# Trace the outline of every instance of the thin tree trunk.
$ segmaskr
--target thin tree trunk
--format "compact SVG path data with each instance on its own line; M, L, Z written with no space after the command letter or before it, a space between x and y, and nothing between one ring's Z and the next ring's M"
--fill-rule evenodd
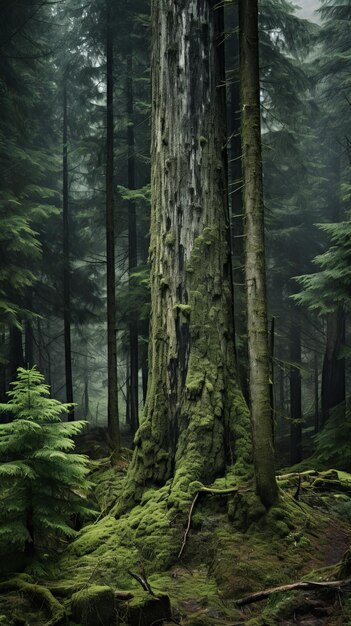
M270 359L270 379L269 383L270 387L270 395L271 417L272 425L273 441L274 443L274 435L275 413L275 379L274 362L275 340L275 318L272 316L271 321L269 337Z
M25 359L26 367L30 368L33 367L34 363L33 339L33 330L31 321L27 320L25 324Z
M33 326L33 322L31 318L25 320L24 329L25 356L25 363L27 368L32 368L34 364L34 347ZM32 291L28 290L27 294L26 303L29 311L32 312L33 308L33 302Z
M66 403L73 403L73 390L72 369L71 346L71 296L70 273L70 226L69 203L68 176L68 122L67 99L67 80L64 76L63 91L63 158L62 162L63 168L63 263L64 267L63 271L64 311L64 341L65 365ZM74 408L68 413L68 419L74 421Z
M6 370L6 366L4 357L6 354L6 335L4 331L0 335L0 348L2 357L0 364L0 402L5 404L6 400L7 382ZM2 422L1 415L0 417L0 423Z
M85 378L84 387L84 407L85 419L88 419L89 415L89 382L87 378Z
M345 394L346 390L345 379L346 375L345 370L345 358L340 358L340 354L341 350L345 344L345 312L343 306L339 305L337 309L327 315L327 337L322 369L321 398L322 426L326 423L332 408L345 401ZM341 160L339 146L334 146L332 150L332 159L330 170L331 187L333 191L329 201L332 221L337 222L342 219L343 211L341 200Z
M113 50L113 34L111 20L112 15L111 0L106 0L106 61L107 69L106 134L106 236L107 288L107 319L108 375L108 429L111 448L117 453L120 448L120 442L118 400L117 364L116 325L115 264L115 238L114 215L114 113L113 78L114 57Z
M129 323L130 372L130 420L132 432L135 433L139 425L138 410L138 372L139 368L138 345L138 325L136 315ZM132 190L136 188L135 171L135 147L134 124L133 119L134 113L133 72L133 64L132 55L129 55L127 62L127 108L128 122L127 133L128 155L128 188ZM128 248L129 274L130 288L133 284L132 274L136 271L137 265L137 232L136 205L134 200L130 199L128 205Z
M292 421L290 431L290 459L292 465L300 462L302 458L302 425L301 421L302 417L301 392L301 332L300 323L296 311L294 311L295 315L291 320L290 333L290 359L291 363L290 380L290 416Z
M50 341L51 331L50 324L50 320L48 317L47 322L47 342L45 348L46 346L47 366L47 373L48 383L50 390L50 398L52 394L53 382L52 372L51 361Z
M275 476L269 377L270 368L267 314L264 231L264 217L260 121L259 69L258 54L258 0L240 0L240 70L241 88L242 144L245 226L245 269L247 304L248 350L249 362L249 386L254 449L254 458L257 494L265 506L269 507L277 500L278 492Z
M322 420L324 425L328 418L331 409L341 403L345 401L346 386L345 383L345 357L340 358L340 352L345 343L345 313L341 304L336 311L327 315L327 340L322 372L322 389L321 393L322 411Z
M149 330L149 320L144 320L142 323L142 334L144 338L144 341L142 345L141 357L142 379L143 405L145 405L147 393L148 379L148 352Z
M319 353L315 352L314 357L314 386L315 408L315 421L314 428L316 435L319 431L319 379L318 358L318 354Z
M23 351L22 334L22 330L15 326L10 327L9 357L9 367L10 381L14 381L16 377L17 373L17 369L20 367L24 367L24 358Z
M42 328L41 321L39 318L37 321L37 339L38 359L39 369L41 373L44 373L44 360L43 349Z
M250 455L250 447L248 414L239 388L235 366L229 222L225 149L226 141L226 113L225 90L219 87L224 80L223 11L214 0L180 3L169 0L152 0L153 44L152 67L153 109L151 242L150 246L152 315L149 348L149 381L143 421L135 439L135 451L124 492L124 506L140 498L144 488L150 484L162 484L173 476L169 505L182 506L189 496L189 484L195 480L209 482L225 470L226 465L236 461L245 467Z

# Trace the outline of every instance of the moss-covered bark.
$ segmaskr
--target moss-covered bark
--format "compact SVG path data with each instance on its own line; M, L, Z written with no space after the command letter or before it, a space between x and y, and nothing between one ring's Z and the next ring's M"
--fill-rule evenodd
M139 499L144 487L151 484L161 484L173 477L170 499L178 501L188 494L189 483L198 479L207 483L224 470L226 465L237 462L242 469L249 460L250 439L247 410L238 386L234 358L230 253L225 150L226 140L224 72L223 47L221 43L222 11L213 0L154 0L152 8L153 38L152 66L153 70L152 212L150 253L152 308L149 362L150 375L144 416L135 440L136 448L126 487L126 498Z
M247 302L247 324L248 340L250 405L253 433L255 473L257 493L265 506L271 506L277 498L278 492L275 477L273 439L269 382L270 374L267 316L264 233L264 214L261 147L258 44L258 0L240 0L240 72L241 94L241 135L244 191L243 195L245 222L245 275Z

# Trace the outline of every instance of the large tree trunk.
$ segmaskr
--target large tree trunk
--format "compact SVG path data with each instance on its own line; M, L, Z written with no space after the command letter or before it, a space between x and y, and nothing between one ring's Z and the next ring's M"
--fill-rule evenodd
M340 358L340 352L345 343L345 313L341 304L336 311L327 315L327 343L323 362L321 399L322 405L322 420L324 425L329 415L330 409L345 401L345 357Z
M245 219L245 275L246 281L250 403L253 432L254 458L257 494L265 506L271 506L277 498L277 488L275 476L272 420L270 398L270 366L268 333L265 264L264 222L260 120L259 69L258 56L258 0L240 0L240 69L241 99L243 179L244 189L243 195Z
M117 452L120 447L119 416L118 411L117 359L116 332L116 306L115 283L115 238L114 215L114 125L113 68L114 64L113 51L113 36L111 20L112 15L111 6L111 0L106 0L106 53L107 75L106 128L106 231L107 293L107 320L108 376L108 431L111 448Z
M151 242L150 246L152 318L151 322L148 389L144 417L135 440L136 447L126 488L127 499L138 499L144 488L153 483L162 484L173 475L171 500L176 503L188 496L189 483L198 480L208 483L225 470L226 464L238 461L242 467L251 458L248 415L239 387L235 368L230 257L230 239L225 156L226 134L225 88L219 86L225 77L222 26L223 8L216 8L217 0L152 0L153 43L152 62L153 113Z
M138 410L138 373L139 369L138 346L138 322L137 324L136 314L129 324L130 373L129 397L130 401L130 422L132 432L135 433L139 425ZM128 122L127 133L128 155L128 187L132 190L136 188L135 171L135 146L134 125L133 121L134 113L133 72L133 62L131 54L127 61L127 68L128 72L127 83L127 106ZM135 201L130 199L128 205L128 246L129 276L130 288L133 284L132 274L136 271L137 265L137 232L136 209Z
M63 273L64 319L64 342L65 366L66 402L73 403L73 390L72 369L71 346L71 297L70 274L70 227L69 204L68 175L68 146L67 142L68 138L67 99L67 80L64 76L63 91L63 158L62 162L63 168L63 266L64 264ZM68 419L74 420L74 409L68 415Z

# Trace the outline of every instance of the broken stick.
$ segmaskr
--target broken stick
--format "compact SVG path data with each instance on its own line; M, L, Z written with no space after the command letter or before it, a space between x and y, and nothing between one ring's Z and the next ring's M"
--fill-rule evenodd
M331 581L324 581L320 582L316 581L301 581L268 589L249 595L236 601L236 606L245 606L268 598L271 594L275 593L295 590L302 589L306 590L327 589L340 589L349 585L351 585L351 578L343 580Z

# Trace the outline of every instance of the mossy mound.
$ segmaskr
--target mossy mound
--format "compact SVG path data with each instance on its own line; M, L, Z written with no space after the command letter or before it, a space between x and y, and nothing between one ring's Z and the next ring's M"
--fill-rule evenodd
M86 626L95 626L98 624L105 626L111 626L117 622L116 617L115 598L113 590L107 586L91 585L72 595L71 608L72 616L73 620Z
M92 462L93 469L91 478L95 486L94 491L94 495L103 513L108 512L120 497L122 492L127 470L131 457L132 451L123 447L117 462L111 467L111 459L108 457Z
M236 490L234 474L217 480L210 491L201 492L193 510L182 556L178 560L178 554L183 542L193 496L201 488L201 484L194 482L189 493L187 506L182 513L170 505L171 483L145 491L140 504L118 520L109 514L84 527L55 564L49 561L31 569L59 600L70 616L70 608L81 626L89 625L94 613L89 609L85 618L82 612L88 604L99 606L99 600L91 602L91 591L107 595L109 610L115 606L112 623L118 613L119 623L132 624L149 619L144 616L156 613L159 619L170 619L164 606L160 617L152 601L153 596L142 590L133 573L146 578L155 596L167 595L171 600L174 618L185 626L221 626L240 622L249 626L286 624L295 610L302 615L316 615L327 604L322 595L313 609L315 594L311 594L311 600L304 604L302 593L276 594L267 601L239 610L235 600L253 592L298 580L314 570L329 566L334 567L313 574L315 580L341 575L334 566L346 550L351 525L333 510L332 514L321 503L325 497L331 503L337 494L330 490L313 490L314 496L309 499L311 482L321 477L315 473L303 478L307 488L300 490L299 501L294 500L297 487L296 475L285 477L279 504L266 512L253 493L249 483ZM119 589L128 591L127 600L116 607L116 593ZM100 475L104 482L115 475L105 468ZM322 476L323 481L336 482L334 472ZM351 476L337 474L337 480L346 483L351 482ZM351 503L347 493L341 492L342 503ZM45 623L44 617L38 614L37 626ZM0 615L5 612L0 600ZM146 607L141 618L140 606ZM80 601L81 613L75 611ZM347 593L342 601L348 602Z
M143 595L136 595L128 604L125 608L125 612L123 616L123 611L119 610L119 619L129 626L151 626L157 623L162 623L172 618L172 613L170 599L166 594L162 594L156 597L146 593L141 594Z

